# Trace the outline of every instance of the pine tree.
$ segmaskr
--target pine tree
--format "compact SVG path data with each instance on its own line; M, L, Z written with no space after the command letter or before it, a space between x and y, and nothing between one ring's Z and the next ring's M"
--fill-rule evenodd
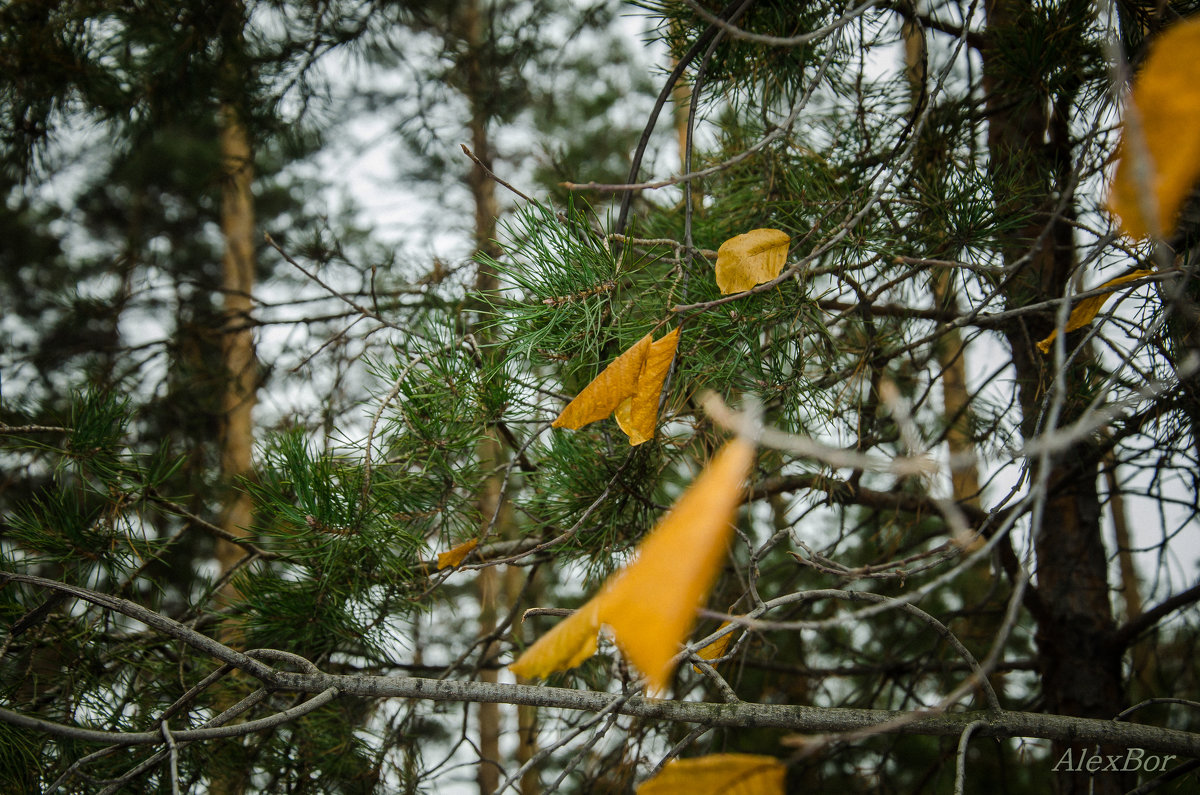
M1195 603L1200 591L1169 559L1196 520L1195 452L1180 312L1193 274L1189 257L1121 233L1105 202L1123 85L1112 69L1118 42L1141 48L1126 19L1074 2L878 6L738 0L726 6L665 0L647 5L673 64L623 184L578 176L570 193L523 204L497 236L476 239L478 278L427 279L421 302L385 313L365 300L355 310L381 327L403 320L406 336L377 363L365 438L328 443L298 428L271 438L248 488L256 513L232 607L204 601L172 623L133 602L113 602L160 540L139 535L139 512L172 471L172 460L129 446L120 401L84 392L56 423L4 426L8 460L45 471L46 488L6 517L4 691L10 781L37 786L30 765L79 781L118 776L153 787L201 780L214 752L263 791L409 790L491 779L477 764L494 762L500 791L536 770L548 791L703 790L695 770L716 771L718 791L769 779L768 791L997 792L1123 792L1159 777L1182 792L1200 745L1191 713L1137 698L1194 700ZM526 760L473 746L461 704L538 706L537 751ZM484 638L448 615L475 615L474 587L500 565L528 572ZM670 98L687 98L682 175L664 175L642 157ZM241 740L179 735L209 718L237 693ZM1143 509L1116 544L1151 549L1157 562L1107 541L1102 522L1136 503ZM482 166L471 183L481 217L495 214ZM213 642L231 616L245 639L240 649ZM978 489L953 476L965 451L979 472ZM1102 285L1113 297L1090 312L1077 296ZM483 672L510 662L532 685ZM687 644L658 630L682 615ZM88 756L82 744L103 739L112 750ZM466 35L452 52L475 58ZM483 165L491 137L473 142ZM12 727L40 729L27 742ZM681 651L683 664L653 662Z

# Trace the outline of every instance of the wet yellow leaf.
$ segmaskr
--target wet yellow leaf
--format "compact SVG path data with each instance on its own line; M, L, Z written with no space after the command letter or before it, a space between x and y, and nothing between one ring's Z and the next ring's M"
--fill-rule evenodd
M653 437L662 387L678 347L679 331L678 327L655 342L649 333L616 359L590 383L564 408L552 427L578 428L613 414L622 430L629 436L631 445L636 446Z
M719 248L716 266L716 280L721 293L726 294L741 292L778 277L786 260L790 238L785 232L776 229L762 228L738 235L724 242Z
M1172 25L1151 47L1150 53L1131 88L1129 113L1136 112L1140 121L1141 142L1126 131L1119 149L1120 159L1113 181L1110 208L1120 217L1123 231L1134 237L1156 236L1167 237L1176 224L1177 216L1200 175L1200 67L1200 18Z
M783 795L787 767L778 759L772 756L744 754L714 754L697 758L669 761L658 774L638 787L637 795L673 795L678 792L693 795Z
M554 672L573 668L593 655L597 648L597 635L600 629L599 598L595 597L570 616L559 623L525 651L509 668L514 674L527 678L544 677Z
M737 633L731 631L730 633L710 643L696 651L696 655L702 659L710 661L725 656ZM731 622L725 621L718 627L718 631L728 626ZM693 665L693 669L698 673L701 673L700 667Z
M596 628L603 624L611 627L616 644L628 660L644 674L652 691L664 691L671 677L673 657L678 654L719 571L744 486L754 460L754 446L739 438L726 444L639 546L634 562L614 575L587 605L534 644L510 668L522 676L540 676L578 664L594 650ZM591 643L589 654L583 654L585 639Z
M1078 302L1072 309L1065 328L1066 332L1074 331L1091 323L1107 301L1114 293L1105 294L1089 297ZM1094 289L1100 289L1117 286L1143 277L1153 272L1149 270L1140 270L1111 280ZM1057 328L1045 338L1037 343L1037 347L1044 354L1048 353L1057 333Z
M458 566L466 557L469 553L477 547L478 543L478 539L473 539L458 545L457 545L446 551L438 554L437 559L437 569L439 570L450 567Z

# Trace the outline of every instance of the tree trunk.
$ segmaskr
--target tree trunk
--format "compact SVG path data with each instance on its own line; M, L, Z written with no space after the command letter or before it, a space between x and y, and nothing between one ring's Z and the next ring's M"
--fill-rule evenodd
M251 186L253 175L252 153L246 128L238 110L226 103L220 110L220 142L223 168L221 198L221 226L225 244L222 285L223 299L222 359L225 372L221 404L220 461L225 498L219 525L233 536L245 536L253 518L250 496L237 487L237 481L251 473L253 440L252 412L255 404L258 380L257 365L250 323L254 277L254 210ZM235 544L222 540L217 543L217 556L223 573L228 571L243 558L243 550ZM235 598L235 591L227 586L223 595L226 599Z
M248 494L238 487L238 481L251 473L253 438L252 414L258 381L257 365L250 325L254 279L254 208L251 187L253 176L252 151L244 122L236 106L226 103L220 107L219 134L222 159L221 226L225 244L222 275L223 317L221 346L223 369L219 443L223 504L218 526L234 536L246 536L252 520L252 503ZM240 795L245 789L246 771L234 768L214 769L209 791L215 795ZM245 556L238 544L218 539L216 553L222 574L228 574ZM229 605L240 598L232 582L226 582L218 594L218 605ZM239 644L241 637L236 624L226 624L221 640L227 644ZM220 709L233 705L232 701L218 703Z
M464 9L462 33L466 45L462 65L466 78L466 98L472 108L469 126L473 151L480 162L473 164L467 180L474 206L475 254L496 257L500 253L495 242L499 210L494 183L484 167L491 170L492 160L489 132L491 117L487 104L490 91L485 70L485 51L487 34L481 0L469 0ZM481 533L498 511L502 492L504 451L498 432L489 427L477 447L479 465L484 477L477 505L482 522ZM499 743L501 718L499 704L482 704L478 705L479 757L477 779L481 795L490 795L499 787L500 757ZM481 638L494 635L497 625L497 601L501 590L498 573L493 567L480 570L478 581L480 607L479 630ZM475 285L476 292L482 295L496 292L499 285L498 275L491 266L479 262ZM474 322L472 329L481 348L480 355L486 357L487 333ZM484 648L481 659L487 663L494 658L500 646L493 638ZM486 682L497 682L497 671L485 667L479 671L479 680Z
M1038 95L1040 76L1028 74L1011 48L1036 27L1029 23L1036 10L1028 0L990 0L987 5L987 44L983 50L991 176L995 185L996 212L1000 218L1027 218L1000 246L1012 276L1005 293L1010 309L1063 296L1076 265L1070 195L1071 143L1067 121L1075 95L1067 88L1056 96ZM1031 484L1045 476L1048 490L1039 524L1031 529L1036 540L1036 631L1044 710L1056 714L1111 719L1124 707L1120 651L1113 642L1113 619L1097 489L1098 459L1086 441L1053 455L1046 471L1031 473ZM1051 359L1033 346L1053 328L1053 319L1024 314L1005 328L1018 384L1023 434L1028 441L1035 435L1042 401L1054 378ZM1127 783L1120 774L1093 774L1055 772L1055 783L1061 793L1124 793ZM1076 396L1083 391L1085 375L1079 367L1065 374L1064 422L1080 409ZM1058 760L1069 746L1058 744L1051 755Z

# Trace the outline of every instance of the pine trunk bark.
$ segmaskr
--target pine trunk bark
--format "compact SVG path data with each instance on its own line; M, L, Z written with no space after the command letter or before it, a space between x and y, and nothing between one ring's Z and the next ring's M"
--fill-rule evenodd
M491 91L487 81L485 59L487 32L481 0L470 0L465 4L462 28L466 46L462 66L465 70L467 100L471 108L469 127L473 152L478 159L467 177L474 206L475 254L496 258L499 254L495 240L499 210L494 183L487 171L492 168L493 157L489 132L491 117L488 102ZM479 466L484 478L477 505L484 531L501 509L504 449L497 430L489 427L476 448ZM480 703L477 714L479 759L477 779L481 795L490 795L499 787L501 717L499 705ZM497 601L501 591L499 574L493 567L480 570L478 581L480 606L479 633L482 638L493 637L484 647L481 658L485 665L479 672L479 680L486 682L497 682L497 672L489 666L499 649L495 634L497 626ZM499 285L498 273L491 266L479 261L474 290L481 296L496 292ZM487 343L487 333L474 321L472 331L481 347Z
M248 132L238 108L226 102L219 109L219 137L222 162L221 205L221 227L225 246L222 271L223 315L221 344L223 371L218 439L223 503L218 525L232 536L245 537L252 522L252 501L238 483L252 472L253 430L252 417L258 383L258 370L250 322L255 268L254 240L253 157ZM246 790L246 770L232 768L214 769L209 785L212 795L239 795ZM215 548L222 575L230 575L246 553L236 544L220 538ZM241 596L231 581L227 581L216 595L219 606L235 603ZM236 623L227 623L221 634L223 643L238 645L242 636ZM219 709L233 705L231 701L218 703Z
M221 197L221 227L225 245L222 274L223 308L222 358L225 374L221 404L221 418L219 440L221 473L225 497L219 525L233 536L245 536L253 518L250 496L237 487L238 480L249 475L252 467L253 433L252 412L256 402L258 371L250 322L255 268L254 239L254 206L251 185L253 177L252 149L244 122L235 106L224 104L220 111L220 144L223 167ZM216 552L223 573L230 571L243 557L244 551L236 544L219 540ZM237 598L231 586L222 592L225 599Z
M1028 73L1015 49L1041 26L1032 24L1036 5L1028 0L990 0L987 4L987 41L983 51L990 164L998 221L1018 221L1000 246L1011 276L1004 295L1010 309L1063 296L1077 263L1073 238L1071 188L1072 148L1068 121L1075 95L1065 87L1056 96L1040 92L1049 81ZM1120 650L1113 641L1114 621L1109 596L1107 556L1103 545L1098 491L1099 457L1086 440L1052 455L1044 470L1031 472L1030 483L1044 479L1048 487L1043 509L1034 528L1037 585L1033 595L1043 707L1049 713L1111 720L1124 706ZM1036 435L1044 398L1055 377L1051 359L1034 347L1053 327L1053 319L1023 314L1005 328L1018 386L1023 434L1028 441ZM1053 774L1058 793L1105 795L1127 791L1127 775L1061 771ZM1066 401L1060 423L1071 419L1087 377L1080 367L1064 372ZM1069 746L1059 743L1051 753L1058 760ZM1068 73L1078 64L1063 64Z

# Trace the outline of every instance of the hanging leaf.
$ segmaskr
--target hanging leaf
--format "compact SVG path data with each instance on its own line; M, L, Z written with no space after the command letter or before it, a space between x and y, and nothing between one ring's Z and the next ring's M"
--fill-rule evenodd
M641 444L653 437L662 387L675 355L679 339L679 329L676 328L654 343L649 333L613 361L566 406L552 426L575 429L614 414L619 426L629 436L632 447Z
M1069 315L1065 331L1071 332L1090 324L1107 301L1115 293L1107 293L1083 299L1076 304ZM1096 289L1101 289L1117 286L1143 277L1151 274L1152 270L1139 270L1132 273L1111 280L1106 282ZM1057 334L1057 328L1044 339L1038 342L1037 346L1043 354L1047 354Z
M716 266L716 280L721 293L726 294L741 292L778 277L786 261L790 237L781 230L762 228L738 235L724 242L719 248Z
M710 661L724 656L727 652L735 637L736 632L730 632L722 637L706 645L695 652L697 656L702 659ZM728 626L731 622L725 621L718 627L718 631ZM693 665L693 670L698 673L702 673L698 666Z
M439 553L437 557L437 569L440 570L446 568L458 566L465 559L467 555L477 547L478 543L478 539L473 539L455 546L444 552Z
M638 795L673 795L678 792L693 795L783 795L786 767L778 758L762 755L740 754L714 754L697 758L669 761L657 775L640 785L637 790Z
M1120 160L1113 181L1110 207L1120 218L1123 231L1134 237L1167 237L1176 224L1177 216L1200 176L1200 95L1200 60L1195 56L1200 49L1200 18L1174 24L1152 45L1145 63L1133 82L1127 114L1137 112L1141 141L1125 133L1119 149ZM1156 218L1145 212L1147 204L1156 210Z
M755 458L752 444L736 438L724 446L640 545L634 562L615 574L590 602L527 649L509 669L524 677L542 676L577 665L595 651L595 635L601 624L611 627L616 644L629 661L647 677L651 691L665 690L673 669L672 662L694 624L696 611L703 603L720 568L737 509L742 500L743 486Z

